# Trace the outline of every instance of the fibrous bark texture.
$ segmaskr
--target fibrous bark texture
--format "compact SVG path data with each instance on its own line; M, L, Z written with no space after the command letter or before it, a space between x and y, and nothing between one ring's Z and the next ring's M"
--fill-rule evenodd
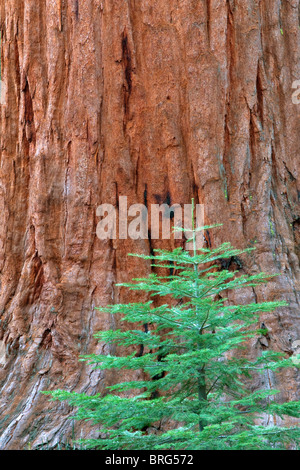
M299 168L300 106L292 101L293 83L300 78L299 0L0 0L0 15L2 38L2 79L6 85L5 99L1 107L0 215L0 260L1 282L0 311L0 449L34 448L46 442L50 448L67 438L93 435L96 431L87 424L72 423L72 409L49 401L40 391L61 388L91 393L100 392L112 379L105 373L93 370L78 359L80 354L108 350L92 337L95 332L115 326L114 319L96 312L94 307L136 299L114 284L150 273L150 266L126 255L133 252L150 253L153 248L172 247L172 242L165 240L99 240L96 235L96 207L103 203L118 205L119 196L128 196L128 204L190 203L193 196L205 209L205 223L222 223L223 227L210 231L208 243L214 246L223 241L229 241L238 248L251 245L257 248L238 268L247 273L262 271L282 274L268 285L239 296L231 294L231 300L287 300L290 306L263 317L269 335L250 344L250 354L259 354L262 348L271 347L288 354L293 354L292 343L300 338L299 273L300 245L300 181ZM296 399L300 372L295 368L283 376L262 378L260 386L280 388L285 399Z

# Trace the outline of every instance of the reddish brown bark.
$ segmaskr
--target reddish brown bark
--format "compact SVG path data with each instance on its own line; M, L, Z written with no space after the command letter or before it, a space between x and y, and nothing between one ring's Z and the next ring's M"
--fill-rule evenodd
M117 205L118 196L127 195L130 203L189 203L192 197L205 206L206 223L223 223L224 227L211 233L212 245L227 240L238 247L256 244L257 252L243 267L244 272L282 272L281 277L266 287L248 294L253 299L286 299L290 306L264 318L270 337L269 345L290 354L292 341L300 338L299 314L300 198L299 169L300 106L292 103L292 83L300 77L299 1L260 0L83 0L1 0L2 78L8 87L4 103L1 107L0 209L1 330L0 357L0 449L21 449L47 442L52 446L72 435L72 423L67 419L71 411L65 406L50 403L38 392L51 388L65 388L93 393L102 389L108 379L102 372L94 372L78 360L79 354L98 350L92 334L112 325L112 320L94 311L95 306L130 298L126 292L116 290L115 283L146 274L150 268L125 255L137 251L146 253L157 246L170 246L169 242L120 240L103 242L96 237L96 207L103 202ZM267 376L265 386L278 386L289 399L297 397L299 374L296 368L276 382ZM90 426L75 424L75 436L90 434ZM263 346L258 342L252 344L253 355Z

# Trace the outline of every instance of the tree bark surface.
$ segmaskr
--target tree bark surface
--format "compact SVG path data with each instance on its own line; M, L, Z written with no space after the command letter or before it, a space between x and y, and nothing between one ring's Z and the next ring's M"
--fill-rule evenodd
M263 271L282 274L267 286L229 295L232 301L287 300L290 306L264 316L269 338L252 340L249 354L258 355L264 347L272 347L290 356L293 352L292 343L300 338L299 272L300 244L300 177L299 172L300 106L292 102L293 82L300 79L299 0L16 0L0 1L0 17L2 37L1 70L6 89L4 102L1 106L0 223L0 449L34 448L45 443L51 448L67 439L98 435L88 423L72 423L72 410L68 406L51 402L40 391L58 388L90 393L100 392L112 379L110 375L92 369L78 360L80 354L109 351L106 345L99 345L93 337L97 331L115 326L115 320L94 310L96 306L136 300L133 295L114 285L151 272L148 264L126 256L131 252L150 253L153 248L171 248L174 242L165 240L98 240L96 208L103 203L118 205L119 196L128 196L128 204L190 203L193 196L205 209L205 223L224 223L223 227L210 231L207 241L213 246L227 240L238 248L252 245L258 249L238 267L245 273ZM268 374L259 383L267 388L279 388L286 399L299 399L299 369L274 377Z

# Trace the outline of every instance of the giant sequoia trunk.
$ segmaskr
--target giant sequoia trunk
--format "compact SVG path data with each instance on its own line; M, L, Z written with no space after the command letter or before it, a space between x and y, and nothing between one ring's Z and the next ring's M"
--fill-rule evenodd
M299 0L85 0L0 0L2 43L2 79L6 85L5 102L1 107L0 226L0 267L1 273L0 322L0 449L21 449L47 442L49 447L70 437L88 436L95 432L89 425L70 422L71 409L48 401L39 391L56 388L96 393L114 379L78 361L79 355L107 348L97 344L93 336L96 331L111 327L113 320L96 312L93 307L132 299L128 293L115 287L115 283L148 274L149 267L125 255L131 252L149 253L154 247L172 247L172 242L153 240L102 240L96 237L96 207L103 202L117 206L119 196L128 196L128 203L189 203L192 197L205 206L206 223L224 223L223 228L210 232L211 245L228 240L237 247L256 245L257 251L239 268L248 273L261 270L282 275L273 282L248 294L252 299L263 300L286 299L290 306L264 318L269 337L251 344L251 354L259 354L262 347L271 347L292 355L292 341L299 339L300 178L299 169L300 105L292 102L293 82L300 78ZM269 375L262 379L261 386L280 388L286 399L296 398L300 375L295 367L289 374L276 379Z

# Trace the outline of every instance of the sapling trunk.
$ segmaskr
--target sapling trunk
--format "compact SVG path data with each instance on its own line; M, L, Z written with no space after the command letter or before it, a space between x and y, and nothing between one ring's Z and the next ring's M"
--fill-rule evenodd
M200 403L207 400L206 386L205 375L205 365L204 365L198 369L198 397ZM192 224L193 238L192 236L193 244L193 248L194 258L197 255L196 236L194 216L194 200L192 200ZM194 263L195 283L195 298L197 299L199 298L198 279L198 273L199 263ZM205 426L204 422L200 418L199 423L199 431L202 432ZM198 307L196 304L195 308L196 312L196 317L198 320ZM203 324L198 334L202 335L203 329Z

